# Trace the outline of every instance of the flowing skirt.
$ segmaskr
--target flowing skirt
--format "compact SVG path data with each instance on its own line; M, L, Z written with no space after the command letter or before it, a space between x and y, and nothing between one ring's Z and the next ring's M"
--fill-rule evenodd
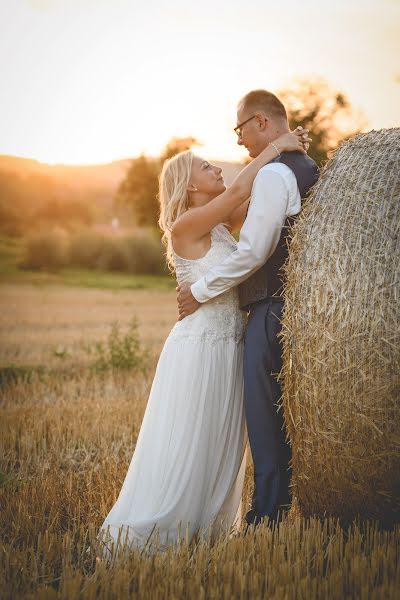
M190 541L195 534L215 536L237 529L241 521L241 499L246 463L246 446L247 438L243 402L243 340L171 335L165 343L160 356L135 450L118 498L98 532L103 547L116 549L121 545L148 551L163 550L185 537Z

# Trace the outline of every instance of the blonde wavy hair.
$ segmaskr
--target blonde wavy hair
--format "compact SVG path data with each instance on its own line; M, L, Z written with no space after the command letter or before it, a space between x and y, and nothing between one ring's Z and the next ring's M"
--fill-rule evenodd
M189 207L189 197L187 189L190 182L193 158L193 153L189 150L178 153L164 162L159 178L159 192L158 196L160 207L160 215L158 223L163 233L162 240L166 248L166 259L168 265L173 272L175 266L172 249L171 236L172 229L175 222Z

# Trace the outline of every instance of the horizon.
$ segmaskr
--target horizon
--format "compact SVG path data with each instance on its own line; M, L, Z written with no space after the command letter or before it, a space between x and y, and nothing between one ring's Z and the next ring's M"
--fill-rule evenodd
M108 165L115 163L134 160L140 157L140 154L133 156L129 156L91 163L55 162L42 161L33 157L0 153L0 159L11 159L24 160L38 163L41 165L52 167L99 167ZM247 152L244 157L236 159L227 159L215 157L209 157L209 160L214 160L215 162L235 164L242 164L244 159L248 156ZM145 158L152 159L150 160L159 158L159 155L153 155L147 154ZM195 145L192 149L196 149Z
M295 84L296 79L318 77L325 79L333 90L345 94L355 111L363 114L367 121L364 131L400 126L400 69L397 58L400 54L400 3L396 0L338 0L335 4L306 0L299 7L295 0L288 0L283 20L280 8L271 3L253 0L245 7L237 0L224 1L216 6L209 0L198 6L187 5L183 0L172 0L167 8L160 0L148 0L144 6L125 0L17 0L11 5L0 4L0 22L4 25L0 42L0 74L3 84L0 106L0 154L34 160L47 165L98 165L136 157L140 155L157 156L172 137L194 136L203 145L195 147L206 159L241 163L248 153L237 146L233 128L236 124L236 103L248 90L263 87L276 93Z

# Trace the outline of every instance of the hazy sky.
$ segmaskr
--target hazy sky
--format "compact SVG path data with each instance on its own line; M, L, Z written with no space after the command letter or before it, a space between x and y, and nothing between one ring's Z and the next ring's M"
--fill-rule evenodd
M222 159L241 159L246 152L237 146L232 128L236 123L236 105L239 98L252 88L261 87L274 91L289 85L294 78L320 75L346 94L354 106L363 110L370 128L400 126L400 0L220 0L167 0L0 0L0 153L30 157L47 162L92 163L133 156L141 152L156 154L173 135L193 135L204 143L202 155Z

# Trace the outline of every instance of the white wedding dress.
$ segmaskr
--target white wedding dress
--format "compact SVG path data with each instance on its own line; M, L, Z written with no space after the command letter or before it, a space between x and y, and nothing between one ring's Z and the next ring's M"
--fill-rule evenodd
M160 356L135 450L118 498L98 532L102 547L118 549L123 545L148 551L162 550L185 537L190 541L195 533L215 536L238 528L241 520L241 499L246 461L246 445L247 439L243 402L243 338L246 316L239 308L237 290L233 289L202 305L195 313L176 323L166 341ZM174 255L178 283L195 281L207 273L210 268L219 263L236 248L236 241L222 224L211 230L211 247L205 256L196 260L187 260Z

